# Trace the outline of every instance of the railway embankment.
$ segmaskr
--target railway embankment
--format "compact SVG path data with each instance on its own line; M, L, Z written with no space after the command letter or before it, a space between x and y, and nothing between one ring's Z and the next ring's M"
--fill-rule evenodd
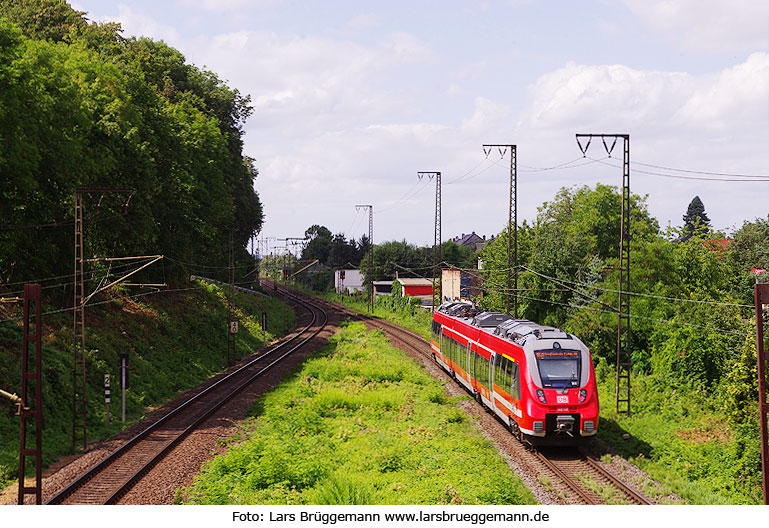
M634 398L633 412L628 416L617 416L614 407L616 371L603 360L596 367L601 404L601 411L597 439L591 446L591 453L630 484L660 504L761 504L761 489L755 466L761 462L757 444L744 440L759 434L748 427L735 428L727 418L729 394L739 379L707 389L694 383L682 383L661 372L646 374L635 372L631 379ZM418 333L429 336L429 316L406 307L393 306L391 301L374 305L374 314ZM755 345L746 339L745 348L741 351L746 379L755 375ZM334 300L362 313L368 313L366 299L333 296Z
M381 332L367 332L362 323L349 323L320 351L313 355L292 377L258 401L240 435L232 439L227 454L209 461L194 484L180 493L180 501L198 504L476 504L534 504L534 497L457 405L455 399L446 395L443 385L413 360L391 345ZM466 469L484 467L482 473Z
M227 366L227 300L224 290L218 285L193 281L189 284L151 295L129 298L128 292L113 292L95 302L86 312L88 427L89 449L99 441L135 424L154 409L219 372ZM43 461L49 472L74 456L72 449L72 317L71 312L62 311L43 316L43 376L44 398ZM296 320L296 314L287 304L275 298L236 293L231 298L239 323L234 359L242 357L262 347L265 335L261 322L263 312L267 314L267 342L289 332ZM11 404L0 407L0 488L9 487L0 498L0 503L16 501L16 477L18 465L19 420ZM0 325L0 387L12 390L20 384L21 323L13 321L13 313L7 313L11 320ZM120 354L129 354L129 383L126 392L126 422L122 424L119 373ZM105 374L110 374L113 381L110 408L110 429L106 425L106 410L103 381ZM43 311L56 311L45 305Z

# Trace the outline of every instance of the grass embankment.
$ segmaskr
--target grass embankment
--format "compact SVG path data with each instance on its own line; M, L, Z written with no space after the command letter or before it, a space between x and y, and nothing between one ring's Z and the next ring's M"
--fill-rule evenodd
M166 292L134 299L125 299L86 309L88 439L92 440L107 437L103 382L106 372L112 376L111 434L143 418L149 407L158 405L219 372L226 365L227 343L227 304L224 291L219 286L195 282L189 291ZM43 316L43 397L44 405L43 462L46 467L54 460L71 452L72 422L72 312ZM263 346L264 333L261 324L262 311L268 314L267 341L284 334L294 325L295 315L289 307L277 299L267 299L261 296L236 293L233 299L240 325L236 341L236 356L240 358ZM1 321L0 326L0 389L19 393L21 373L20 355L22 336L20 323ZM0 488L12 482L18 470L19 420L10 402L0 399ZM129 353L129 387L126 394L127 424L120 423L119 355Z
M604 364L597 369L601 406L601 419L598 436L615 451L658 481L660 486L649 485L642 491L662 502L668 502L666 495L673 493L694 504L760 504L762 500L760 477L760 455L758 442L749 440L761 437L758 431L732 431L725 416L724 403L726 396L723 386L708 391L685 384L672 386L670 381L636 373L632 377L632 415L617 416L615 412L615 388L616 374ZM375 305L374 314L408 328L428 338L431 314L403 307L385 305L381 302ZM327 298L343 303L362 313L368 313L367 299L329 294ZM627 441L623 437L625 432L631 436Z
M757 445L745 445L730 427L724 415L721 395L718 390L708 392L685 385L674 387L651 376L634 373L632 377L632 414L617 416L615 410L615 374L609 369L598 368L600 400L602 404L599 437L618 453L661 483L661 490L650 487L645 490L665 503L664 491L671 491L693 504L758 504L762 502L761 486L755 475L755 469L751 472L746 471L746 464L760 465L760 453ZM622 438L627 432L629 439Z
M180 493L184 501L197 504L416 504L476 503L509 504L534 503L533 495L511 471L487 439L483 438L451 398L447 397L441 384L425 372L423 368L391 345L380 331L367 332L362 323L346 323L323 350L312 356L292 378L264 396L254 407L241 443L232 446L228 453L209 462L193 486Z
M318 294L317 292L307 292L311 295L320 295L328 300L342 304L357 312L367 315L372 315L399 325L412 331L429 340L432 316L432 312L403 302L398 297L384 296L375 297L375 301L373 315L370 311L369 299L361 295L350 296L333 293Z

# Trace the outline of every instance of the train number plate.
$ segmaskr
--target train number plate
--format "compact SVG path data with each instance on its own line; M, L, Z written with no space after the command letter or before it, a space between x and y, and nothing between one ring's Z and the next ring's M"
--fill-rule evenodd
M557 395L557 403L560 404L567 404L569 401L568 395L562 395L564 396L559 395L558 397Z

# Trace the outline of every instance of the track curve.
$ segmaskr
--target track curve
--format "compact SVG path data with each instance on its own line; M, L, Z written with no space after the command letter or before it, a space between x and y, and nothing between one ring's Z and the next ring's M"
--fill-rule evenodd
M245 388L253 383L288 356L319 334L328 323L328 312L316 304L281 288L278 293L305 307L311 315L311 321L293 336L278 343L179 405L114 451L46 502L46 504L114 504L181 441Z
M524 447L523 452L527 452L536 462L532 467L540 475L544 470L564 484L557 487L565 488L571 496L570 502L586 504L606 504L611 503L649 505L654 503L623 482L596 460L580 451L572 449L537 449L515 440ZM414 332L373 316L361 314L331 301L323 301L325 305L342 312L346 315L381 329L397 342L428 359L432 357L431 346L427 340ZM517 457L522 456L522 452L518 450L510 455ZM497 422L507 429L508 426L497 419ZM489 412L484 405L483 410ZM447 378L452 377L446 372ZM454 380L459 387L464 388Z

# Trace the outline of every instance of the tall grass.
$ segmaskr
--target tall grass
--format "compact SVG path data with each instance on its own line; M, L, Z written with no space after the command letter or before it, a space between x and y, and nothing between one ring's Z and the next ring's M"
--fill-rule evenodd
M660 482L661 486L644 490L656 495L662 502L667 502L666 494L671 491L693 504L760 504L762 499L760 482L754 477L755 471L745 471L745 450L752 451L750 458L756 464L760 464L760 454L755 446L746 446L743 439L730 428L723 411L722 401L724 396L719 387L706 391L693 384L675 384L651 375L634 373L632 379L632 414L618 416L615 412L615 373L603 363L597 370L600 399L602 405L598 436L619 454Z

